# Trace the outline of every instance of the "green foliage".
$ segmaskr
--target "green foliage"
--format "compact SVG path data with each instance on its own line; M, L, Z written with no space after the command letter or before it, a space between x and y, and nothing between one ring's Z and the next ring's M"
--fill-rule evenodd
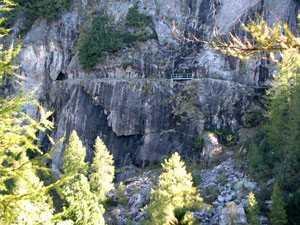
M287 218L285 210L285 204L282 198L281 193L279 187L277 183L275 183L273 189L272 198L271 196L272 203L272 207L270 215L270 220L272 225L282 225L287 224Z
M22 36L26 34L30 29L36 19L41 18L49 19L51 20L55 19L59 19L61 15L61 12L69 10L73 0L14 0L15 3L18 3L8 12L3 15L8 18L1 25L7 28L11 28L15 20L19 14L23 14L24 18L23 22L23 26L20 32Z
M190 224L188 220L187 222L185 219L185 217L188 211L186 210L188 209L182 208L176 208L176 210L175 208L173 212L174 214L174 218L172 222L170 222L170 225L188 225Z
M87 178L81 173L78 178L65 185L62 191L66 202L66 211L64 215L64 220L70 220L74 222L74 224L83 225L96 225L94 224L104 225L105 223L103 216L104 212L103 205L99 204L99 200L96 195L91 192L89 183Z
M111 53L120 50L122 47L122 38L119 31L115 30L113 27L108 25L108 17L99 16L94 19L91 29L87 33L79 47L79 61L85 70L92 70L95 65L103 60L104 53Z
M139 14L138 8L138 4L136 3L133 7L129 8L128 13L126 17L126 20L125 25L134 27L138 29L144 29L150 25L152 21L152 16L147 15L140 13Z
M249 225L260 225L259 214L259 207L255 198L255 194L254 196L253 192L250 192L248 196L249 206L247 209L247 221Z
M192 177L193 187L197 187L196 188L199 186L200 180L199 175L196 170L192 170L191 175Z
M249 128L257 126L263 123L264 121L264 116L262 112L263 111L258 110L254 110L249 112L245 115L244 126L244 127Z
M120 203L124 206L126 206L128 201L125 195L125 186L123 182L120 182L118 191L117 192L118 199Z
M201 151L203 147L204 142L204 138L201 136L198 136L194 137L194 138L192 142L192 145L193 149Z
M99 204L100 199L98 197L100 194L101 198L104 191L100 188L104 188L102 186L95 188L95 186L91 187L87 177L87 168L88 164L84 161L86 153L86 150L78 136L75 130L70 135L69 143L66 147L64 155L64 162L63 169L65 173L70 173L74 175L73 178L63 185L61 192L62 192L65 206L63 217L63 221L73 221L74 224L91 224L89 225L98 224L103 225L105 224L103 216L104 212L104 208L102 204ZM91 184L96 185L98 181L99 176L105 176L105 174L101 174L97 177L95 173L98 173L99 164L93 163ZM97 147L94 162L98 162L98 158L102 153L103 147L100 139L97 139L95 147Z
M128 44L132 43L133 42L137 41L137 36L132 34L128 32L124 32L120 34L121 40L122 38L123 43Z
M164 171L159 177L158 188L151 191L151 200L150 205L147 209L150 217L151 224L170 224L174 220L174 216L173 211L177 208L185 208L188 210L206 208L203 202L203 200L198 193L197 188L193 187L192 179L191 174L187 173L184 163L180 159L179 153L174 153L170 159L165 161L162 165ZM187 215L191 221L192 217L190 212L188 212Z
M112 53L118 51L127 45L132 43L136 41L146 41L153 38L157 38L157 35L147 35L145 29L149 24L152 20L148 23L145 19L146 15L142 14L138 14L139 21L135 20L135 22L131 21L132 17L128 16L132 10L130 8L127 17L130 18L128 22L127 18L125 24L129 26L133 26L137 25L137 30L135 34L132 34L128 32L122 32L118 30L115 26L109 24L109 18L104 16L99 16L95 17L91 28L86 34L80 44L79 49L79 61L85 70L92 70L95 65L100 62L104 60L105 53ZM123 65L123 69L124 68L132 64Z
M115 207L119 204L118 203L114 198L110 197L108 197L108 199L107 197L103 203L105 208L110 207Z
M37 133L46 131L53 128L53 123L47 119L53 112L47 112L38 104L36 100L32 100L33 92L27 96L24 95L21 83L15 79L23 79L13 72L18 68L15 64L20 47L14 48L12 43L10 48L4 50L2 45L0 49L0 79L2 84L5 76L15 80L20 86L20 91L18 95L6 98L0 97L0 193L0 224L54 224L55 220L53 213L52 201L48 192L52 189L58 187L61 183L65 181L64 175L61 180L50 182L45 186L36 175L37 171L49 171L43 163L46 159L50 158L51 152L45 154L39 149ZM34 120L20 109L26 105L34 105L38 107L40 111L40 117L39 121ZM5 11L9 6L9 1L2 0L0 4L0 11ZM4 28L0 28L0 36L1 38L8 34L8 30ZM28 152L32 152L33 157L29 160Z
M70 173L83 174L85 175L87 171L87 164L84 160L86 155L86 150L79 138L75 130L71 133L69 140L69 144L66 146L64 154L64 161L63 170L66 174Z
M248 147L247 157L247 161L249 168L249 173L256 178L262 180L268 179L272 177L272 167L273 162L272 161L274 157L273 156L268 145L266 140L264 139L260 140L260 139L256 141L259 142L260 146L259 147L255 141L251 141L251 142Z
M124 70L126 70L128 66L132 66L133 64L133 62L131 61L127 62L122 63L122 66Z
M299 225L300 223L300 188L299 188L296 193L295 193L288 199L287 203L286 212L287 212L288 224L295 225Z
M36 193L30 196L30 199L20 199L14 202L14 204L10 204L10 207L13 207L14 211L12 214L13 220L11 217L9 221L13 221L16 224L53 224L53 213L54 211L50 197L47 193L43 194ZM44 186L43 184L36 175L32 164L29 160L26 154L22 154L19 159L21 163L25 163L22 169L22 172L27 175L23 177L15 177L15 184L12 190L12 194L19 196L25 195L32 192L32 190L43 190Z
M114 188L113 182L114 176L115 168L113 165L113 157L109 152L102 140L98 137L97 137L95 145L95 155L93 159L93 162L90 168L90 184L93 191L97 196L100 201L105 201L107 193Z
M216 134L219 142L224 145L226 145L235 140L236 138L236 137L231 130L226 128L214 129L209 128L208 131L210 131Z

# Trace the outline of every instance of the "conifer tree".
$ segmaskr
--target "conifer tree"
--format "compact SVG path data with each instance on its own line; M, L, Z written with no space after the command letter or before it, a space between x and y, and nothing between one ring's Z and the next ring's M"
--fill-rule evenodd
M161 165L164 171L159 177L158 188L151 191L151 200L149 208L147 210L150 216L150 223L160 225L170 224L175 219L173 211L177 208L185 208L188 210L198 208L206 208L197 190L193 185L192 178L191 174L186 172L185 164L180 160L180 156L178 153L174 153L169 160L165 160L165 162ZM189 217L191 222L193 218L190 212L187 212L185 216Z
M48 194L41 195L37 193L32 195L30 199L21 199L17 201L14 206L14 212L12 215L16 224L43 224L47 225L50 224L54 224L53 217L54 211L52 205L52 200ZM31 163L25 153L20 154L20 162L25 163L22 170L23 173L26 174L26 177L16 177L14 181L14 187L12 191L16 195L21 196L31 192L34 190L42 190L43 184L40 180L36 175L33 167Z
M103 205L99 203L99 199L96 194L92 192L90 185L86 176L87 174L87 168L88 164L84 160L86 154L86 150L78 136L76 132L77 131L73 131L70 136L69 142L65 149L64 158L64 162L63 169L65 173L70 174L74 174L73 178L64 184L61 191L63 195L63 199L65 200L65 209L63 215L63 221L73 221L74 224L83 225L92 225L96 224L103 225L105 224L103 216L104 212Z
M114 188L113 182L115 169L113 165L113 157L109 152L104 143L99 137L96 138L95 149L95 155L93 159L93 162L90 168L90 181L91 187L94 193L98 196L99 200L103 202L105 200L106 196L107 193Z
M259 208L257 202L253 193L254 192L250 192L248 196L249 206L247 210L247 220L249 225L258 225L260 224L259 215Z
M63 190L67 204L66 205L66 212L64 216L66 220L72 220L74 224L79 225L103 225L106 224L103 217L104 211L103 205L99 204L99 200L96 195L91 192L89 183L87 178L81 173L77 178L65 186Z
M281 193L279 187L277 183L275 183L273 189L271 200L272 200L272 207L270 215L270 220L272 225L283 225L287 224L287 218L285 208L285 204L282 198Z
M60 180L46 187L37 177L35 172L38 170L48 171L41 161L51 156L48 153L44 155L39 148L36 132L51 129L54 125L47 119L51 114L51 112L45 112L42 106L39 105L36 100L32 100L32 93L27 96L25 96L22 90L22 84L16 80L23 78L13 72L19 67L15 64L20 48L20 44L15 48L13 43L11 47L5 48L1 45L0 49L0 87L8 77L12 79L21 87L18 95L6 96L0 95L0 224L53 224L53 208L48 194L49 190L54 188L64 180ZM38 106L40 110L40 117L39 121L35 120L22 111L21 107L29 104L33 104ZM10 9L13 3L8 0L0 0L0 11L1 13ZM0 27L0 39L10 33L7 29ZM40 156L30 159L26 156L28 151L40 154ZM1 18L0 22L5 21L5 18Z
M86 150L79 138L75 130L73 130L70 136L69 140L69 144L66 146L64 154L64 159L63 170L65 174L73 173L86 175L87 169L88 164L84 161L86 154Z

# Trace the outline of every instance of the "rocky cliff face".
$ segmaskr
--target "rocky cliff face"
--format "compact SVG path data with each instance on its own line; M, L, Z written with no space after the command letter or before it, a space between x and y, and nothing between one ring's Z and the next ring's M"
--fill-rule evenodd
M297 13L300 7L299 1L291 0L282 1L276 0L144 0L138 2L139 11L152 17L153 25L150 29L157 34L157 39L151 39L145 42L138 42L130 47L125 47L119 51L105 56L104 62L97 64L94 70L90 72L84 71L78 61L78 43L90 25L94 15L106 15L112 18L114 24L119 24L124 21L129 8L133 6L136 1L128 0L113 1L109 0L75 0L70 12L64 12L60 20L55 21L37 20L23 41L19 59L21 64L20 73L27 78L24 82L24 88L26 93L41 85L36 94L47 108L55 111L53 118L56 127L51 134L57 140L66 134L66 140L74 128L88 148L88 157L92 156L92 148L96 136L100 135L113 154L117 165L131 164L144 165L152 161L158 161L176 150L186 157L199 158L201 154L192 148L193 137L201 136L207 127L226 128L236 131L242 126L242 116L254 108L255 104L261 93L260 87L267 85L271 79L271 66L263 61L253 63L246 65L238 60L223 55L199 43L186 43L175 38L172 32L172 21L179 25L178 29L186 36L192 33L203 39L212 39L216 27L224 36L236 27L236 32L242 36L243 32L238 28L239 21L248 22L248 17L255 18L260 13L270 24L284 18L295 28ZM173 81L169 80L171 73L193 73L196 79L189 81ZM53 168L61 168L62 145L56 152L57 157L53 159ZM31 115L36 113L34 108L26 108Z

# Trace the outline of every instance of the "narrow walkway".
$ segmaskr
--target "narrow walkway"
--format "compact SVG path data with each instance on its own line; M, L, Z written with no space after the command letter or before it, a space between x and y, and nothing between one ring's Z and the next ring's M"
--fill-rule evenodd
M191 73L188 73L184 74L172 74L171 77L172 80L190 80L194 79L194 75Z

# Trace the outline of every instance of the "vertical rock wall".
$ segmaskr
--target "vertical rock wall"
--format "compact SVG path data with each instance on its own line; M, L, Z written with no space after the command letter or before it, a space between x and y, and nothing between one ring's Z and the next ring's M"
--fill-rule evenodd
M134 43L131 47L126 47L115 53L106 55L104 62L96 65L95 70L89 72L83 71L78 61L78 43L90 25L94 15L109 15L113 24L121 24L125 19L128 9L134 5L135 1L126 0L118 1L105 0L101 1L94 0L91 6L87 0L75 0L70 12L64 12L61 19L56 21L37 20L22 42L22 49L19 56L21 65L20 73L27 78L24 82L24 90L28 92L41 85L36 94L47 108L54 111L55 128L51 135L58 139L66 133L66 141L71 131L75 129L87 147L89 160L92 155L92 146L96 137L100 135L113 154L118 165L133 163L144 165L152 161L157 161L175 151L181 152L183 156L200 159L200 153L192 149L191 144L194 137L202 135L204 130L209 126L218 128L223 127L236 131L242 126L241 117L255 106L255 101L261 93L255 87L268 85L272 77L273 66L263 61L245 65L238 60L221 54L206 46L196 43L186 43L175 38L172 32L172 21L179 25L178 29L187 36L191 32L204 39L212 39L214 26L224 35L236 27L236 31L241 37L243 33L239 28L239 20L247 22L249 16L255 19L259 13L271 24L276 21L286 19L295 30L296 19L299 3L294 0L281 1L277 0L150 0L144 0L139 3L139 11L153 17L152 32L157 33L157 39ZM196 79L192 81L171 82L170 77L171 73L187 73L193 73ZM53 162L53 167L60 169L63 145L56 152L58 156ZM126 69L122 65L127 62L132 62ZM28 109L31 114L35 114L34 109Z

